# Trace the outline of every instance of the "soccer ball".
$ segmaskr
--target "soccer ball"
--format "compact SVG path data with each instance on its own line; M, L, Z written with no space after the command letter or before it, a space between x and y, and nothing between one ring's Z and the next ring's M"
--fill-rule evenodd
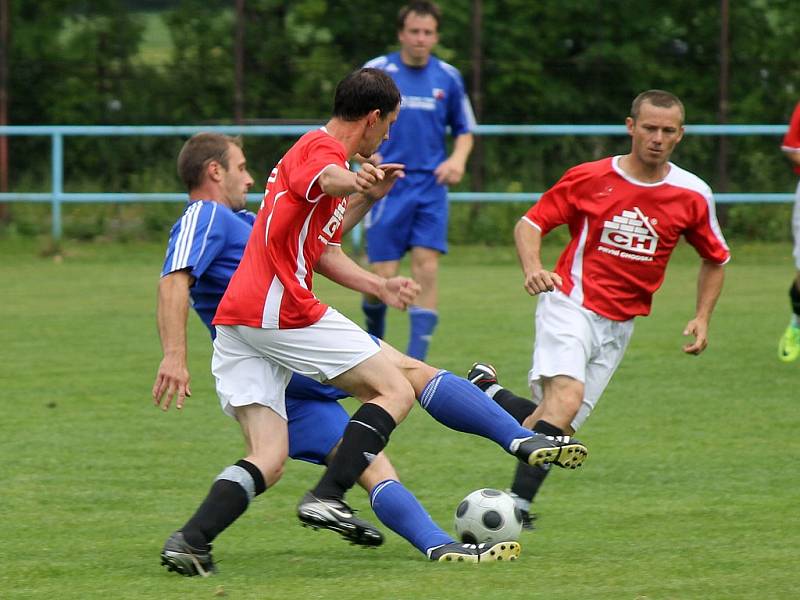
M508 494L500 490L489 488L484 488L472 492L463 499L456 509L454 526L458 537L463 543L479 544L518 540L522 529L522 516L513 498Z

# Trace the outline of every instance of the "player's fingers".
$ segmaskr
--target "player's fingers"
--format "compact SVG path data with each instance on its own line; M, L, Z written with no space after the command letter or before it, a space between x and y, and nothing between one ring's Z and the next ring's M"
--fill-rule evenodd
M162 402L161 407L163 411L167 411L172 403L174 397L177 390L170 384L167 390Z

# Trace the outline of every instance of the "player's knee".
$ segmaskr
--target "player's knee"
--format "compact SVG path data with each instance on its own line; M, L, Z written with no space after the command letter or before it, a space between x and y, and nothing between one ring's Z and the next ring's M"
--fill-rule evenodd
M271 487L277 483L283 475L287 456L276 456L265 453L256 453L247 458L249 461L256 465L261 473L267 487Z
M391 409L387 411L392 415L397 423L403 420L408 414L415 403L416 397L414 389L409 381L405 377L400 377L389 383L388 388L384 396Z

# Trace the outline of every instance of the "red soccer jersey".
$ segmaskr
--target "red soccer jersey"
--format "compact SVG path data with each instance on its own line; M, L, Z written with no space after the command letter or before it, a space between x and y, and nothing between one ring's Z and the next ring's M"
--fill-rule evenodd
M335 198L323 193L317 180L324 169L331 165L347 168L345 147L323 129L304 134L278 163L269 176L264 198L240 264L233 276L218 308L213 323L217 325L244 325L269 329L301 328L319 321L328 307L315 297L312 291L313 269L327 245L341 243L341 225L347 202L346 198Z
M669 258L682 234L704 259L723 264L729 260L730 254L716 218L711 190L701 179L671 163L667 177L659 183L644 183L632 179L618 167L619 156L579 165L570 169L522 218L545 234L558 225L567 224L572 238L556 263L556 271L563 280L562 291L587 308L612 320L625 320L650 313L652 295L662 284Z
M800 101L796 106L792 115L788 129L782 141L782 150L786 152L800 153ZM800 175L800 165L794 165L793 169L796 174Z

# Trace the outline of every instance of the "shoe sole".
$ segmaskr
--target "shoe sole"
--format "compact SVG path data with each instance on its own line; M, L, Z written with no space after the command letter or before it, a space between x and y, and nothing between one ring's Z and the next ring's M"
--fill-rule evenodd
M444 554L437 559L437 562L466 562L473 563L503 561L514 561L519 557L521 550L520 544L516 542L501 542L495 544L483 552L479 555L467 555L456 552L449 552Z
M532 466L541 466L547 464L554 464L562 468L575 469L580 468L588 455L588 449L581 444L567 444L562 446L553 448L541 448L531 453L528 458L528 464Z
M174 552L170 553L166 552L161 552L161 565L166 567L168 572L175 572L183 576L190 577L200 575L203 577L208 577L212 574L202 566L197 558L191 554ZM187 565L187 560L191 562L191 566Z
M335 521L324 520L315 516L298 513L298 517L301 523L304 528L310 528L315 531L322 529L327 529L336 532L344 539L354 545L373 548L382 545L383 541L383 537L356 525L339 521Z

